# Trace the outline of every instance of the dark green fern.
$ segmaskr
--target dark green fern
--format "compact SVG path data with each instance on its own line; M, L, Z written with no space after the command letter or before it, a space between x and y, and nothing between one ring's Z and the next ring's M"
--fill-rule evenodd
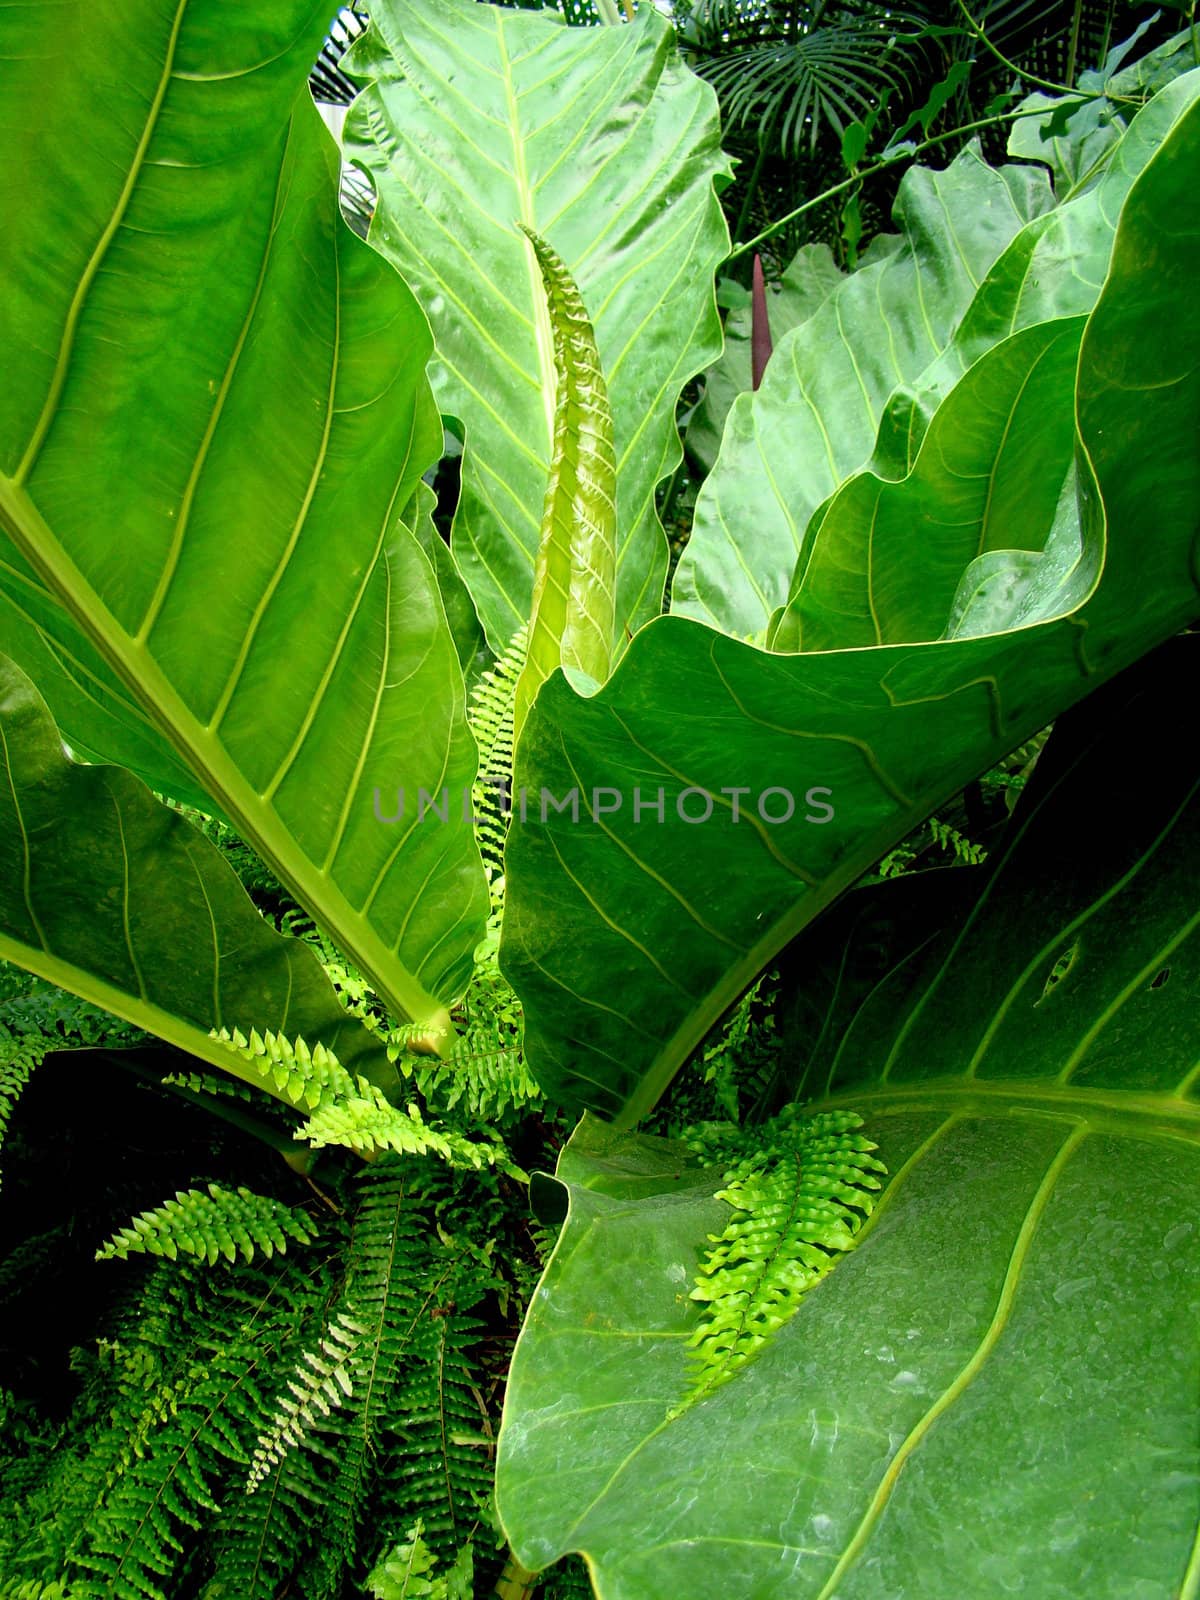
M0 960L0 1152L16 1105L31 1076L48 1055L59 1050L103 1043L116 1048L143 1038L138 1031L47 982Z
M16 1401L0 1409L0 1599L72 1600L363 1600L371 1591L454 1596L488 1593L504 1562L489 1511L502 1381L520 1314L539 1270L520 1171L503 1141L511 1134L540 1145L541 1097L523 1058L521 1008L500 973L497 958L512 747L512 702L525 648L518 637L474 691L471 717L481 753L475 824L492 886L492 914L470 986L453 1011L457 1036L445 1060L416 1052L368 986L222 824L192 819L216 833L268 918L315 947L344 1005L388 1046L407 1092L400 1106L348 1071L320 1044L258 1032L225 1034L231 1078L187 1059L135 1068L141 1084L221 1115L222 1139L251 1133L266 1146L278 1178L249 1186L203 1160L203 1179L119 1230L99 1252L113 1301L100 1335L75 1351L76 1404L63 1422L25 1421ZM0 1270L52 1260L58 1233L28 1239ZM63 1026L20 1029L30 1060L74 1037ZM274 1152L311 1177L307 1192ZM549 1578L538 1592L556 1597L562 1584Z
M485 1257L434 1223L438 1187L431 1188L427 1163L392 1159L364 1172L339 1290L315 1325L261 1432L249 1475L250 1494L239 1499L217 1525L215 1573L204 1596L266 1600L279 1562L262 1560L295 1514L296 1494L321 1507L320 1536L296 1567L298 1591L309 1600L340 1594L343 1573L375 1560L401 1540L419 1516L427 1544L439 1561L452 1562L475 1531L491 1479L491 1424L479 1405L473 1355L482 1326L470 1313L495 1282Z

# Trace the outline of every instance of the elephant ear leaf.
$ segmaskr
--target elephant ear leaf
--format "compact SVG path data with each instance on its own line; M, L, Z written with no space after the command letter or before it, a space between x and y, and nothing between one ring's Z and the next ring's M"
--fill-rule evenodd
M517 687L514 714L514 738L518 737L537 690L555 668L562 666L583 687L599 687L610 674L615 616L616 550L615 468L611 412L592 329L576 286L557 254L532 229L524 228L543 274L553 334L557 378L553 453L534 579L533 606L525 666Z
M707 1281L701 1262L736 1216L681 1145L583 1122L558 1162L568 1217L514 1354L499 1445L498 1510L519 1560L537 1570L571 1550L585 1553L599 1593L660 1600L687 1594L787 1595L802 1600L889 1595L1077 1594L1127 1600L1132 1573L1147 1594L1192 1594L1200 1564L1196 1383L1200 1365L1200 1234L1193 1201L1200 1178L1200 1082L1194 1021L1200 997L1200 769L1195 742L1178 738L1177 708L1200 692L1196 640L1185 637L1058 723L1004 840L985 868L965 870L967 895L933 930L900 881L859 891L842 922L814 927L794 948L794 970L818 974L812 1041L798 1061L806 1113L860 1117L890 1175L855 1245L727 1381L685 1407L690 1353L705 1320L689 1285Z
M998 341L942 400L910 473L895 481L868 470L847 480L827 510L804 583L805 626L820 648L772 655L686 618L664 617L638 632L606 686L586 699L556 673L542 688L517 749L517 787L555 800L510 833L502 963L523 1004L529 1063L548 1093L629 1127L652 1108L688 1055L779 951L938 805L1112 675L1200 614L1195 532L1200 524L1200 371L1189 354L1200 344L1200 306L1190 280L1200 236L1200 99L1177 116L1123 199L1104 288L1091 312L1038 321Z
M1048 184L1039 169L1012 167L993 170L973 147L961 153L943 173L913 166L904 176L895 208L902 235L897 247L836 282L777 342L760 389L738 394L726 418L719 455L697 498L694 528L673 580L672 610L742 638L759 638L785 595L811 516L833 491L870 459L893 393L915 382L946 345L980 284L1013 237L1052 202Z
M7 378L0 392L0 585L20 625L2 642L37 675L70 743L177 793L180 764L403 1017L444 1028L447 1002L462 990L484 921L487 893L468 818L441 800L469 790L475 767L461 669L432 566L403 516L442 436L424 368L432 343L422 312L397 274L343 224L338 211L338 156L306 89L328 12L313 0L199 0L174 6L135 0L117 11L73 0L52 17L36 7L11 13L0 77L11 162L34 178L15 206L0 275L0 335ZM417 826L412 803L422 787L439 801L438 820ZM395 794L403 786L411 802L394 826ZM97 83L103 83L104 118L95 118Z
M370 241L398 267L428 312L438 345L432 376L441 408L466 426L461 489L452 535L453 550L496 654L529 618L545 486L554 450L554 349L540 270L513 222L518 219L547 239L570 269L589 310L612 402L620 543L616 593L617 639L660 613L668 545L655 506L655 487L681 459L675 405L686 383L720 355L722 334L711 280L729 245L716 189L729 180L714 91L679 62L670 25L654 6L642 6L628 27L568 27L556 10L476 4L473 0L379 0L349 62L365 86L346 123L346 153L368 171L378 197Z
M45 703L27 677L8 659L0 656L0 955L223 1070L241 1073L238 1058L211 1033L259 1030L325 1045L352 1074L392 1092L400 1080L381 1043L343 1009L311 946L276 933L259 912L218 850L179 813L156 800L140 781L120 767L81 764L69 759ZM274 1092L270 1078L245 1071L247 1080Z

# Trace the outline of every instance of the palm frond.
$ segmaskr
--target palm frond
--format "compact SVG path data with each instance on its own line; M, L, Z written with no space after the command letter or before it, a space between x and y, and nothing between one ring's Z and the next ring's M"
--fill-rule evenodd
M896 45L895 35L886 35L877 26L849 20L790 38L772 39L692 60L696 71L710 82L720 98L726 126L732 129L758 127L783 153L813 152L831 130L839 137L845 126L874 112L884 92L902 90L910 79L912 62Z

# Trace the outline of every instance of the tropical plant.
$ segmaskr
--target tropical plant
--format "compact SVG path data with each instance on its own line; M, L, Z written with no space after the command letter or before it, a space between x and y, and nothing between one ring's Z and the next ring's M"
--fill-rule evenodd
M860 1590L924 1565L932 1594L973 1561L922 1519L924 1447L1028 1306L1043 1363L1008 1393L1059 1442L1056 1459L1015 1484L974 1577L1005 1568L1036 1585L1053 1531L1043 1500L1066 1487L1098 1504L1070 1524L1099 1587L1122 1539L1150 1582L1197 1584L1185 1376L1168 1384L1142 1501L1097 1486L1099 1449L1068 1450L1044 1408L1079 1345L1065 1256L1088 1253L1116 1355L1081 1403L1128 1455L1157 1362L1195 1362L1186 1232L1145 1233L1161 1194L1174 1227L1196 1126L1177 1041L1191 923L1136 868L1183 850L1187 777L1145 798L1120 852L1095 851L1087 902L1068 875L1028 917L1030 848L1066 870L1059 796L1091 747L1064 716L1019 807L982 897L930 954L921 876L864 891L900 919L911 1009L859 992L853 931L799 947L820 994L830 951L846 974L783 1096L760 1131L694 1127L680 1143L632 1134L725 1013L797 936L950 795L1196 618L1200 316L1187 277L1200 226L1200 72L1176 77L1100 145L1067 103L1027 107L1069 183L965 153L943 175L912 171L900 196L902 236L843 279L778 343L760 391L735 401L665 619L666 552L654 492L679 459L676 398L720 348L712 276L728 245L716 193L726 177L712 91L678 65L665 22L648 8L627 27L572 31L553 15L441 0L378 5L345 67L367 81L347 141L377 191L369 246L339 217L339 164L305 87L328 17L312 0L192 0L173 9L142 0L134 57L126 19L76 4L49 48L31 10L9 20L0 78L20 192L0 319L15 378L0 397L0 737L0 956L167 1043L173 1087L278 1150L332 1202L324 1245L295 1197L210 1169L114 1237L113 1251L162 1254L108 1335L67 1436L11 1407L33 1471L13 1469L5 1579L14 1594L137 1595L339 1595L348 1583L456 1594L482 1547L490 1443L482 1314L529 1288L495 1199L519 1176L540 1094L588 1113L558 1164L571 1210L518 1346L499 1447L499 1512L514 1551L510 1592L563 1552L584 1551L601 1595ZM463 489L447 548L422 479L441 450L439 410L464 437ZM263 919L214 838L245 841L299 939ZM1141 931L1118 960L1084 961L1076 938L1092 903ZM898 1388L879 1395L872 1314L889 1350L919 1329ZM91 85L119 57L121 116L93 125ZM1147 1301L1133 1261L1163 1288L1153 1338L1136 1347L1128 1321ZM1049 963L1044 1007L1013 1045L1014 1001ZM730 1459L782 1486L749 1508L727 1484ZM1007 974L983 925L1014 879ZM1113 685L1103 726L1150 730ZM4 1097L20 1091L33 1057L15 1048ZM837 1484L837 1505L796 1495L805 1481ZM945 1336L928 1313L939 1294L957 1307ZM1106 1067L1118 1012L1133 1043ZM1091 1159L1117 1173L1098 1202Z
M857 892L795 950L810 1013L789 1068L796 1098L862 1116L891 1175L848 1256L739 1373L685 1406L698 1314L686 1290L709 1243L736 1219L685 1142L612 1132L587 1117L559 1162L567 1197L564 1231L527 1320L510 1378L499 1477L501 1515L524 1562L540 1566L565 1549L586 1550L599 1595L641 1600L674 1594L873 1595L907 1588L936 1597L997 1592L1019 1580L1031 1595L1194 1594L1197 1581L1195 1337L1200 1269L1192 1202L1197 1175L1195 999L1198 763L1175 729L1174 694L1196 690L1196 640L1107 689L1056 728L995 866L956 874L937 896L918 875Z
M1161 11L1129 8L1126 28L1115 22L1114 0L1076 0L1070 7L1050 0L984 0L980 3L884 5L872 0L816 0L680 0L673 9L687 61L718 90L729 149L737 162L737 179L727 197L735 240L774 235L793 251L802 243L825 242L852 267L863 228L875 233L892 201L897 170L877 169L838 191L837 180L857 176L866 144L892 144L916 129L950 141L951 152L964 136L955 129L986 127L992 114L1019 99L1023 85L1075 87L1085 69L1106 62L1117 30L1162 37ZM1000 131L992 153L1004 148Z
M1061 199L1029 167L993 172L971 153L940 177L909 174L902 217L916 216L929 189L965 185L916 247L901 245L853 275L777 345L761 389L736 401L674 592L684 614L638 633L609 685L583 701L559 678L546 684L518 753L518 776L531 789L652 795L689 828L651 825L611 806L590 830L554 816L511 837L504 960L525 1005L527 1049L545 1088L608 1119L584 1122L558 1166L570 1207L557 1253L533 1302L511 1375L499 1460L499 1508L521 1560L534 1567L567 1548L586 1552L600 1594L631 1598L699 1590L836 1595L912 1585L947 1595L1022 1578L1034 1592L1057 1593L1075 1580L1046 1565L1044 1503L1063 1503L1115 1458L1139 1458L1141 1419L1166 1367L1170 1430L1152 1535L1121 1488L1093 1524L1074 1521L1069 1560L1092 1592L1124 1594L1134 1570L1160 1591L1191 1593L1197 1581L1195 1501L1171 1497L1178 1446L1193 1423L1195 1265L1167 1265L1187 1234L1155 1233L1155 1272L1187 1280L1152 1340L1140 1342L1144 1281L1126 1258L1143 1217L1140 1093L1172 1150L1194 1144L1194 1048L1175 1055L1132 1022L1135 1000L1173 1038L1186 993L1168 990L1195 919L1157 891L1126 903L1120 925L1147 926L1146 944L1114 964L1099 927L1079 951L1091 904L1108 908L1183 813L1195 777L1157 781L1144 746L1125 739L1151 816L1116 852L1102 852L1091 897L1075 899L1085 869L1055 835L1043 848L1064 876L1020 891L1046 908L1041 931L1016 907L993 942L975 936L985 897L929 956L930 1000L904 965L855 989L856 954L833 942L830 1004L867 1003L887 1039L874 1056L823 1010L792 1090L814 1110L856 1110L892 1176L853 1253L746 1369L695 1406L681 1407L697 1313L685 1286L729 1215L686 1150L630 1133L746 982L920 816L1151 643L1127 633L1165 569L1176 572L1160 638L1195 619L1196 456L1176 424L1195 416L1197 327L1183 267L1200 221L1177 210L1200 146L1195 72L1152 99L1077 182L1058 159ZM1106 1326L1124 1351L1120 1403L1082 1399L1097 1432L1075 1446L1053 1401L1093 1338L1091 1321L1042 1307L1069 1304L1067 1256L1091 1258L1102 1242ZM993 1545L956 1500L997 1477L975 1377L988 1366L1000 1407L1019 1392L1001 1458L1040 1465L1008 1486ZM1024 1388L992 1354L1016 1349L1063 1353L1057 1381L1020 1357ZM981 1275L908 1220L914 1190L923 1216L961 1242ZM1061 1179L1071 1196L1055 1214L1062 1255L1043 1256L1041 1225ZM915 1298L870 1281L871 1253L897 1263ZM975 961L955 992L940 979L970 935ZM1033 794L1011 824L1014 857L1040 817ZM1117 755L1105 746L1082 789L1111 783ZM806 977L829 936L825 923L796 962ZM1190 1180L1190 1150L1170 1179L1178 1205ZM920 1270L927 1252L947 1265L945 1281ZM1017 1312L1040 1332L1004 1338ZM1039 108L1048 133L1067 107ZM934 1528L969 1528L969 1548ZM1179 218L1169 246L1158 219Z

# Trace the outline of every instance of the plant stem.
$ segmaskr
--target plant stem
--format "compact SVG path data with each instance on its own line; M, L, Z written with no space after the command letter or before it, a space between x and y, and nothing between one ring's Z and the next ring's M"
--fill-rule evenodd
M1055 83L1028 72L1020 67L1000 51L971 13L964 0L957 0L958 8L962 13L973 35L997 60L1017 77L1037 87L1058 95L1072 92L1069 86ZM1078 21L1078 9L1075 20Z
M898 157L894 155L889 159L878 158L874 163L859 168L856 174L823 191L773 223L749 240L735 245L725 261L732 261L754 249L802 215L887 167L895 165ZM1046 116L1045 105L1000 114L968 123L921 141L904 154L910 159L916 158L929 149L964 135L1031 116ZM1069 96L1082 101L1108 98L1086 91L1072 90Z
M1072 21L1066 76L1069 85L1074 86L1076 73L1078 47L1083 5L1083 0L1076 0Z
M523 1600L532 1595L541 1580L541 1574L525 1569L510 1549L506 1564L497 1582L493 1593L500 1600Z

